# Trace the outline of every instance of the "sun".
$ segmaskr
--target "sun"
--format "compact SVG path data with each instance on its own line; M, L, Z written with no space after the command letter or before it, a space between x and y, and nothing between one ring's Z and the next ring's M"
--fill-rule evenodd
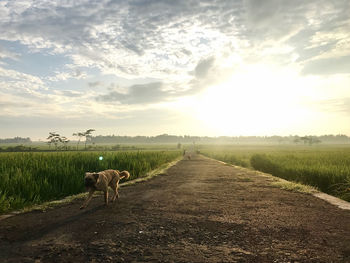
M259 67L258 69L233 75L227 82L214 86L210 87L197 98L194 103L194 111L197 119L216 130L217 134L224 135L234 135L242 134L246 135L265 134L270 134L277 129L281 131L287 130L297 122L300 122L300 116L305 115L298 102L298 94L294 93L290 86L294 84L285 75L277 74Z
M189 97L184 97L172 103L162 105L166 108L171 108L177 112L181 118L176 127L182 125L189 130L202 134L214 136L241 136L288 135L318 130L315 124L323 122L324 118L309 102L311 98L318 98L319 95L308 81L303 77L298 76L298 72L288 69L279 69L268 67L264 65L252 66L250 65L232 74L223 81L217 81L215 85L210 86L199 94Z

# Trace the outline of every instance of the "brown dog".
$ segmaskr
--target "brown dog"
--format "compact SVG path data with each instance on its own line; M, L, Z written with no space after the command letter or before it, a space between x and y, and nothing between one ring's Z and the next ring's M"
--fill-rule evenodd
M81 209L85 208L90 202L95 191L103 191L104 193L105 205L108 206L108 187L111 187L114 192L114 196L112 197L111 202L115 201L119 197L118 190L119 184L119 180L124 178L129 179L130 175L128 171L122 171L114 170L110 169L96 173L91 173L89 172L85 173L84 183L87 190L89 190L89 194L86 200L80 208Z

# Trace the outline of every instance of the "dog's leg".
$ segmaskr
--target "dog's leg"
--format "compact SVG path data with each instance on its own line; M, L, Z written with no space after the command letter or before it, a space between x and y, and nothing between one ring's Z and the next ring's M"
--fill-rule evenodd
M89 193L89 194L86 200L80 208L81 209L83 209L87 207L87 206L91 200L93 196L94 190L90 190Z
M118 194L117 189L118 188L113 188L114 195L113 196L111 202L114 202L116 199Z
M116 192L116 198L120 199L119 198L119 194L118 192L119 184L119 180L116 185L115 194Z
M118 187L119 189L119 179L116 183L115 187L112 188L114 192L114 195L112 199L112 203L114 201L118 198L119 198Z
M105 191L104 192L105 206L108 206L108 189Z

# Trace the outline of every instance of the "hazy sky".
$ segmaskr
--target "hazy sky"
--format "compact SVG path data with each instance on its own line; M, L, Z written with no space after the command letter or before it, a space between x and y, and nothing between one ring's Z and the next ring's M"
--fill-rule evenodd
M34 139L47 137L49 131L55 131L68 137L74 132L95 128L96 134L141 135L156 135L161 133L217 136L224 135L298 135L345 134L350 135L350 0L344 0L209 0L205 1L145 0L122 1L52 0L0 0L0 137L29 136Z

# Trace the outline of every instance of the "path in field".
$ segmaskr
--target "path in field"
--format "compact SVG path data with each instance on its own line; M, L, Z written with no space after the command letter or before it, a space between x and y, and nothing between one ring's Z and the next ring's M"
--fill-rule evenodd
M103 205L103 196L96 197L86 210L79 210L81 201L77 200L70 204L43 212L33 212L12 217L0 221L0 262L350 262L350 211L338 208L310 195L285 191L271 186L268 177L259 175L253 171L245 171L196 155L190 160L182 160L165 173L148 181L120 189L121 199L106 209Z

